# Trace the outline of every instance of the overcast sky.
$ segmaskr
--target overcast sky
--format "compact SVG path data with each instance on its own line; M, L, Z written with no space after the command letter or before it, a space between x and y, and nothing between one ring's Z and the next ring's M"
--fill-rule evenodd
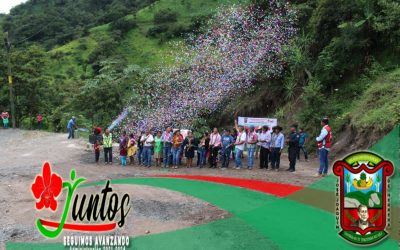
M11 8L19 4L28 1L26 0L0 0L0 13L6 13L8 14Z

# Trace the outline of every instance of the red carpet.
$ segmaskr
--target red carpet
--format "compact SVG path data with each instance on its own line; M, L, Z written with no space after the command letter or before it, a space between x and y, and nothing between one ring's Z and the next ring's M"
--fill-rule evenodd
M294 185L277 183L261 181L262 180L253 180L238 178L211 176L184 175L151 175L151 177L170 178L174 178L195 180L212 182L230 185L249 189L269 194L280 197L285 197L293 193L303 189L303 187Z

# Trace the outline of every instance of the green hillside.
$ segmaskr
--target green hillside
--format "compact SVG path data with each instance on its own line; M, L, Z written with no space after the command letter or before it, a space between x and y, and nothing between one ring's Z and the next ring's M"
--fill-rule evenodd
M220 9L230 6L254 4L264 9L268 0L155 0L139 1L117 0L86 1L82 0L32 0L13 9L9 15L0 16L0 25L4 31L9 31L12 44L11 58L17 98L17 126L28 128L33 127L33 117L39 112L45 114L45 127L50 130L62 131L66 120L73 114L79 117L81 126L88 127L94 124L105 126L123 109L129 100L141 101L139 93L144 87L143 79L151 72L160 67L167 67L174 64L174 57L181 52L174 44L192 33L200 33L206 29L208 20ZM232 99L224 108L199 118L199 126L224 126L233 124L233 114L237 111L244 116L261 116L276 117L284 127L296 122L314 136L319 131L319 119L324 116L330 117L335 134L335 140L365 148L383 136L400 122L400 110L398 84L400 80L398 51L400 52L400 27L397 21L400 17L400 3L390 0L368 0L346 1L324 0L292 0L292 6L297 12L297 36L286 49L285 70L281 76L271 79L261 74L254 79L255 86L245 93ZM9 110L8 89L4 83L0 89L0 109ZM0 61L0 73L6 82L6 60ZM6 58L5 50L0 50L2 58ZM365 134L371 135L363 139Z
M219 8L234 4L242 4L248 2L245 0L207 0L203 1L195 0L160 0L144 8L137 11L137 13L126 16L125 20L134 20L137 26L128 31L124 36L115 46L114 53L124 58L128 64L136 64L143 67L149 67L166 66L174 61L175 47L171 44L175 41L181 41L182 37L178 34L170 34L174 32L186 32L191 31L194 24L198 21L205 21ZM57 64L50 68L49 73L57 75L65 75L69 77L79 78L82 74L89 78L93 72L85 70L90 55L99 45L99 43L112 39L112 28L110 24L105 24L90 29L88 36L72 41L62 46L53 49L48 53L53 57L61 57ZM154 21L154 16L159 12L164 10L171 10L177 14L176 21L157 24ZM149 30L159 26L166 26L167 30L154 37L148 35Z

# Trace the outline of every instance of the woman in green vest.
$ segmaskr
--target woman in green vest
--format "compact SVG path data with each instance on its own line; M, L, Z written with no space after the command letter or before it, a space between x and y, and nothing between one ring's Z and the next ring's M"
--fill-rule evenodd
M112 166L112 157L113 159L112 152L112 133L107 129L106 129L104 134L103 135L103 144L104 152L105 164L111 164Z

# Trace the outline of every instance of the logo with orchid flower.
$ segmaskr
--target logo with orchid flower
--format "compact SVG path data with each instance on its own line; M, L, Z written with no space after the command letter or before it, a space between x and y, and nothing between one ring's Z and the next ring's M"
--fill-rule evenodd
M77 178L75 169L70 170L70 180L64 180L57 174L51 171L50 163L45 162L43 166L41 175L37 175L31 187L32 194L36 200L35 206L37 210L49 209L50 211L54 212L59 208L58 199L61 195L63 190L67 191L63 212L59 222L51 221L39 218L36 221L37 228L42 235L49 238L57 238L63 229L85 232L98 232L115 230L116 226L122 227L125 223L125 219L130 210L130 199L128 194L124 194L119 205L118 194L112 193L112 189L110 185L110 181L106 182L105 186L101 191L101 195L97 194L92 194L88 201L84 198L87 196L83 194L81 202L79 202L79 195L74 193L80 184L84 183L87 180L83 177ZM81 222L85 220L97 222L97 220L108 221L107 223L96 224L78 223L66 223L72 202L72 218L75 221L80 220ZM116 213L120 211L119 222L109 220L109 218L117 218ZM109 199L108 207L107 209L105 201ZM114 211L115 206L120 208ZM101 196L103 197L100 203L99 201ZM86 206L86 211L83 210Z

